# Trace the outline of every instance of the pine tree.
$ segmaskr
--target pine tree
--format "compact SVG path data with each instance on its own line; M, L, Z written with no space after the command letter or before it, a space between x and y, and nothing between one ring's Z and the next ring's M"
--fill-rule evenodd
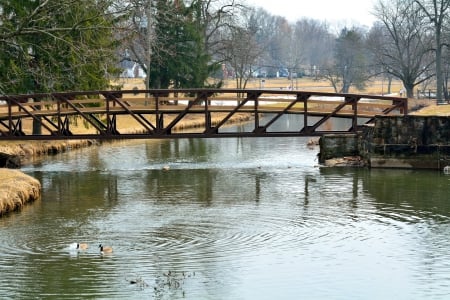
M152 54L153 52L150 76L151 86L154 88L199 88L207 86L207 80L209 76L219 68L218 64L211 63L211 58L206 51L202 27L202 22L201 17L198 11L199 7L199 1L193 1L190 6L186 6L182 1L157 1L155 20L156 27L155 31L158 36L153 46Z
M0 31L0 93L32 93L54 91L85 90L100 89L106 88L109 84L108 73L115 71L113 28L115 19L114 14L107 13L110 6L109 1L98 1L82 0L78 1L60 0L50 0L42 1L25 0L21 1L7 1L0 5L0 20L2 24Z

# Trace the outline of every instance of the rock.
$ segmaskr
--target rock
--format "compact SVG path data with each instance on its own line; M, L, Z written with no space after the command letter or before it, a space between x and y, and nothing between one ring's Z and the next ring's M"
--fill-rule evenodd
M359 156L349 156L351 157L346 157L329 159L325 161L325 166L328 167L364 167L365 163L363 159Z

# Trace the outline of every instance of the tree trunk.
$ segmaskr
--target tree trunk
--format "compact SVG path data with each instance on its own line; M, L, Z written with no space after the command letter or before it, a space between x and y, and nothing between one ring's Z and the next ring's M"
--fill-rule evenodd
M391 94L392 82L392 77L390 76L388 76L388 81L387 94Z
M153 23L152 20L153 20L151 8L151 1L149 1L148 6L145 13L146 13L147 21L147 47L148 47L146 55L146 76L145 83L146 89L150 89L150 69L152 53L153 33L153 26L152 28Z
M444 103L443 98L443 86L442 65L442 54L441 35L440 30L436 30L436 83L436 98L437 104L442 104Z

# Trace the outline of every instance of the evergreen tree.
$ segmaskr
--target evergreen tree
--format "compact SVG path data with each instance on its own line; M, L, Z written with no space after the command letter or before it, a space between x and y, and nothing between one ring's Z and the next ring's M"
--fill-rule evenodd
M113 26L115 19L114 14L108 13L110 6L109 1L101 1L81 0L77 1L63 0L48 0L42 1L25 0L21 1L6 1L0 4L0 79L1 93L30 93L54 91L83 90L103 89L109 85L108 73L115 72Z
M167 1L159 0L156 4L155 24L156 28L155 31L158 36L153 45L152 56L152 60L150 70L150 77L151 87L156 88L199 88L207 86L207 80L210 75L219 69L220 66L216 63L211 63L211 58L207 53L205 47L205 38L201 29L202 23L200 12L200 1L193 1L190 6L186 6L182 1ZM171 13L169 19L167 13L169 10Z

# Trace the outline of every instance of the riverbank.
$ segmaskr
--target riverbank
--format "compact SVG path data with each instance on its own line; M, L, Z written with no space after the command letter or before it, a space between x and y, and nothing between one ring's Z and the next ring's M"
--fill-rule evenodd
M0 169L0 217L11 212L21 210L24 205L40 199L41 195L41 185L38 180L17 170L24 163L29 162L37 158L58 153L65 152L70 150L93 145L96 141L79 140L81 141L62 141L40 142L0 142L0 162L2 166Z
M94 145L98 145L102 141L92 140L57 140L53 141L0 141L0 167L15 168L19 168L24 163L28 163L37 158L48 155L52 155L80 148L88 147ZM203 128L205 123L205 118L202 116L186 116L183 121L179 122L174 128L174 132L182 130L196 128ZM133 117L120 119L120 128L122 128L124 133L136 133L140 131L135 128ZM234 114L227 122L231 124L249 122L251 117L247 114ZM217 125L227 116L226 112L212 117L211 122L212 125ZM88 130L81 124L84 122L77 122L78 125L73 125L71 128L74 132L83 133ZM166 121L171 122L170 117Z
M0 216L13 211L19 210L27 203L32 202L40 198L40 193L41 187L39 181L17 170L23 163L30 163L36 159L45 159L45 156L61 153L72 150L99 144L101 142L94 140L69 140L67 141L49 141L13 142L9 141L5 142L0 142L0 163L3 168L0 168ZM191 128L204 127L204 117L189 117L173 129L180 130ZM231 123L240 123L249 121L249 115L237 114L228 121ZM218 123L224 119L225 115L218 115L211 119L213 125ZM131 116L129 126L125 126L127 132L132 132L136 129L132 127ZM83 128L81 125L75 129L82 132Z

